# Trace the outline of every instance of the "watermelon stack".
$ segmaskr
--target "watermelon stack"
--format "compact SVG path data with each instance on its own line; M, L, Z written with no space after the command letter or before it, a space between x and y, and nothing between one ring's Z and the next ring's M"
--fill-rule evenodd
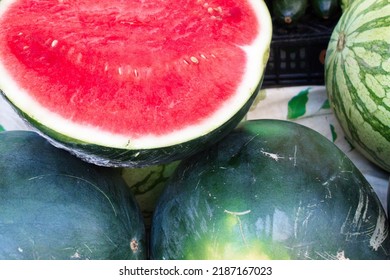
M388 258L389 227L379 201L359 170L337 149L311 130L285 122L263 121L250 123L242 121L257 97L262 81L269 54L272 31L271 19L266 5L260 0L162 1L158 2L133 0L71 1L1 0L0 9L0 94L39 136L34 133L34 138L45 143L45 151L28 160L43 163L46 152L60 155L58 173L62 176L66 167L61 161L75 162L89 170L95 170L92 181L103 182L107 179L102 170L112 171L122 187L125 180L138 202L126 191L135 210L127 211L127 198L121 199L118 208L126 208L123 216L139 218L142 210L147 227L151 227L155 258L165 250L158 245L183 247L190 250L194 258ZM102 218L102 227L123 241L120 253L110 253L111 243L95 258L145 258L144 225L137 220L136 230L129 230L131 222L118 223L119 231L128 233L115 234L115 227L105 225L115 220L116 208L107 203L106 212L95 206L91 207L93 215ZM18 165L30 171L39 171L32 181L37 183L57 165L48 163L37 166L33 164L10 164L8 159L0 157L0 162L21 177L28 173L18 171ZM328 73L335 81L330 83L332 104L337 108L336 90L341 87L335 77L340 74L336 58ZM0 178L8 178L7 190L19 190L11 197L16 201L25 198L22 183L14 188L11 172L6 173L0 170ZM105 189L80 178L102 201L115 187ZM92 258L80 232L81 251L68 256ZM73 183L72 196L83 206L94 201L78 194ZM384 108L388 108L388 84L384 84L385 93L378 91ZM100 229L96 243L115 240ZM200 230L210 229L202 246L198 246ZM7 241L8 252L27 252ZM25 229L34 222L20 214ZM38 203L32 215L43 219ZM52 195L55 189L48 183L42 187ZM23 213L16 203L8 203L15 212ZM265 230L265 240L259 240L259 227ZM372 7L381 6L386 14L385 1L380 1ZM76 174L83 173L81 167L72 164ZM365 29L380 29L369 21ZM215 236L222 239L215 252ZM376 69L388 71L386 62ZM169 258L181 258L176 250ZM312 146L307 146L302 139L312 140ZM160 210L151 217L157 202ZM265 215L262 221L256 218L255 213ZM77 228L77 213L71 216ZM36 200L41 199L40 191L35 191ZM319 150L326 159L318 160ZM5 227L0 227L0 240L3 235ZM366 84L375 85L371 76ZM362 41L359 51L366 49ZM368 123L371 128L380 122ZM43 252L48 249L42 241ZM54 257L49 253L41 258ZM385 45L380 44L373 49L379 49ZM211 224L211 216L218 218ZM52 241L60 238L52 234ZM333 235L335 227L340 234ZM6 194L2 199L10 202ZM269 241L276 241L272 248ZM64 232L56 229L55 234ZM40 240L45 240L39 232Z

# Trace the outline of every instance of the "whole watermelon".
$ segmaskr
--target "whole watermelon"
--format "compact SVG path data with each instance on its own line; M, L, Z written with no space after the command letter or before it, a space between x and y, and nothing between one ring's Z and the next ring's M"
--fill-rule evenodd
M366 157L371 161L386 171L390 171L390 82L389 78L390 70L390 4L389 0L354 0L342 15L331 36L326 55L325 68L326 89L329 97L330 103L339 122L345 133L347 140Z
M151 256L155 259L390 259L390 247L389 226L384 209L374 191L362 174L347 156L326 138L317 132L296 123L278 120L255 120L244 123L222 141L207 150L181 162L167 184L154 212L151 234Z
M344 11L355 1L353 0L340 0L340 6L342 10L343 11Z
M145 226L147 230L150 228L151 220L156 203L164 188L167 181L177 166L180 161L177 161L166 164L156 165L139 168L122 168L122 176L133 194L140 207L145 222Z
M0 137L0 259L12 260L55 259L145 259L147 251L145 245L145 230L140 210L130 191L122 178L119 170L99 167L84 162L65 151L54 147L42 137L32 131L2 131Z

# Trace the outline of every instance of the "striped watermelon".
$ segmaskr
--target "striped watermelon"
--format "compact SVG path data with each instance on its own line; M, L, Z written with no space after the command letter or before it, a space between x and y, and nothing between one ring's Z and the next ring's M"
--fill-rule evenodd
M353 3L351 2L355 2L352 0L341 0L340 2L340 6L343 12L344 11Z
M326 55L325 67L326 87L330 102L337 118L345 132L348 141L367 158L385 170L390 171L390 42L390 0L356 0L351 5L342 15L331 36Z
M151 225L151 220L157 201L165 187L166 183L175 170L180 161L176 161L165 164L155 165L137 168L122 168L122 176L133 194L140 207L144 220L147 230Z

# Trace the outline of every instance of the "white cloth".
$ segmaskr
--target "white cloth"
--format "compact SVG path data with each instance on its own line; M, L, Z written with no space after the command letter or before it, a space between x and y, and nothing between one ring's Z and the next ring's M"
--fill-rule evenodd
M390 173L384 171L373 164L366 159L356 150L351 148L350 144L345 140L343 132L335 116L330 108L323 108L327 100L326 90L324 86L308 86L287 87L279 88L267 88L262 90L259 95L258 99L248 114L246 119L281 119L293 121L314 129L335 143L354 163L363 174L374 189L383 205L387 211L387 193L390 182ZM289 118L289 112L294 106L299 107L301 114L305 108L304 114L294 118ZM301 101L307 96L307 100L303 107L302 102L296 101L298 95L302 96ZM292 101L294 97L296 102Z

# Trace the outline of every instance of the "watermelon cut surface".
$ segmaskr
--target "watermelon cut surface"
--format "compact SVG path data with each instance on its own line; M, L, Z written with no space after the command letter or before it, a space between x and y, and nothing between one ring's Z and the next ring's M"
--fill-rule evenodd
M181 145L181 151L195 150L194 146L200 146L198 140L208 142L223 131L235 126L243 116L261 84L264 68L267 61L272 31L271 21L266 5L261 1L248 0L214 1L120 1L54 1L6 0L0 2L0 88L6 98L24 118L59 145L90 161L104 165L146 165L173 160L160 158L162 148L171 147L164 153L174 157L177 145ZM224 127L210 138L204 136Z

